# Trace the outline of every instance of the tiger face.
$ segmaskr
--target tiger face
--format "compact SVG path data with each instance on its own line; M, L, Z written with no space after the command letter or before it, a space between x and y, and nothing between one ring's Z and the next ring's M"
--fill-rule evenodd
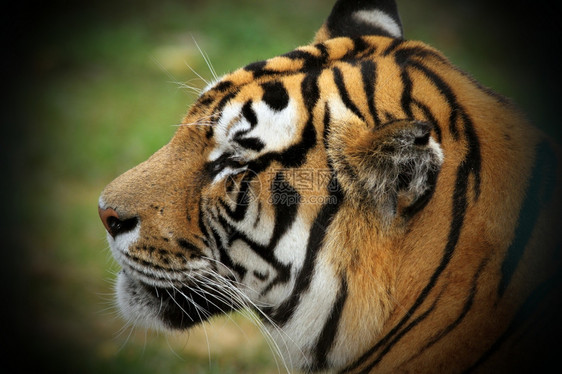
M279 353L295 366L307 370L342 369L354 372L416 368L419 373L439 367L454 370L475 364L507 326L511 311L520 301L510 280L519 274L514 270L496 280L492 275L502 269L502 255L512 244L519 209L524 205L525 182L533 170L534 150L541 136L524 123L515 109L504 99L486 89L451 65L440 53L422 43L404 41L395 3L386 1L339 1L313 43L278 57L248 65L208 86L188 112L172 140L146 161L117 178L104 189L99 201L99 210L113 255L122 267L117 280L117 301L123 315L129 320L155 329L187 329L216 315L248 308L256 312L281 348ZM458 350L460 344L468 344L467 354L423 356L423 347L437 347L444 352ZM469 336L473 326L481 326L484 345ZM501 317L481 320L493 304ZM423 321L430 326L402 340ZM476 297L485 305L469 312ZM505 179L493 178L498 169Z

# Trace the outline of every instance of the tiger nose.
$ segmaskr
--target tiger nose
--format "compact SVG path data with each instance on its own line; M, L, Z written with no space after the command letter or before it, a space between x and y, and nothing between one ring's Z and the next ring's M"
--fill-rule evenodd
M138 222L138 218L134 217L125 219L120 218L118 214L114 209L110 208L104 208L98 207L98 211L103 224L108 233L114 238L118 235L123 234L130 231L135 228Z

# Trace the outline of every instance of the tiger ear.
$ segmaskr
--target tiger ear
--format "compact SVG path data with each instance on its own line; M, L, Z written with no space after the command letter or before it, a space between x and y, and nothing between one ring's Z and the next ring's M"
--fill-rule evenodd
M338 0L334 6L331 13L326 21L317 33L314 39L314 43L320 43L332 38L339 37L355 37L367 35L373 35L386 36L396 38L403 38L403 31L395 0Z
M390 223L398 213L403 217L408 218L424 207L431 197L443 159L443 153L440 146L432 137L433 126L428 123L414 120L395 120L376 129L368 128L362 123L348 123L330 127L327 152L344 193L350 200L358 203L362 207L371 207L378 212L383 222Z

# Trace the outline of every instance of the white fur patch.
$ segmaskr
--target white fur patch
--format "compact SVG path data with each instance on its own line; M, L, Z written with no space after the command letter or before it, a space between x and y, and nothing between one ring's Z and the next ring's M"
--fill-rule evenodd
M305 258L308 239L310 232L310 226L305 221L301 215L298 215L292 225L290 229L281 239L275 249L275 257L282 263L286 265L291 265L296 272L301 268Z
M119 256L129 252L129 248L139 239L140 235L140 221L134 229L122 234L118 235L114 239L108 232L107 239L113 253L117 260L119 260Z
M249 129L250 125L241 115L242 103L232 103L224 108L221 114L221 116L215 127L214 135L217 145L215 149L214 148L207 159L211 162L217 160L222 154L228 152L232 153L235 150L233 142L231 142L231 138L235 131L232 131L235 126L237 130Z
M439 161L439 164L443 164L442 163L444 159L444 155L441 147L431 136L429 139L428 146L433 150Z
M388 16L387 14L380 10L374 9L376 10L361 10L354 13L353 16L356 20L362 22L367 23L380 28L388 32L392 36L397 38L401 38L402 36L401 28L392 17Z
M158 315L161 307L156 301L144 288L139 286L135 281L122 272L118 274L115 291L117 302L121 315L128 321L136 325L140 325L151 329L160 330L168 330L167 326L164 325Z
M312 357L314 347L319 335L322 331L330 315L340 287L338 279L330 265L326 263L319 258L309 289L305 293L300 296L300 302L291 319L285 324L281 333L277 331L273 330L271 332L278 342L285 342L285 344L279 344L284 357L294 366L299 367L306 367Z
M235 135L241 131L249 130L251 126L247 119L242 115L242 109L243 105L240 103L231 103L224 108L220 118L215 128L215 138L217 146L209 155L208 160L212 162L216 160L224 153L231 153L245 160L249 160L267 152L276 152L284 150L294 142L297 130L297 124L298 116L297 105L293 100L289 100L287 107L280 111L272 110L268 105L261 101L253 103L252 106L257 118L257 123L253 129L241 137L244 138L257 138L265 144L265 148L258 153L252 150L246 149L234 141Z
M339 95L332 95L328 100L330 110L330 114L332 118L331 121L334 123L340 122L343 123L347 123L353 120L360 120L343 102Z
M245 136L250 137L256 137L262 140L266 146L264 151L281 151L291 144L294 139L296 132L296 126L298 115L297 110L297 106L291 98L287 107L280 111L272 110L268 105L261 101L252 104L252 106L258 118L258 122L254 129Z

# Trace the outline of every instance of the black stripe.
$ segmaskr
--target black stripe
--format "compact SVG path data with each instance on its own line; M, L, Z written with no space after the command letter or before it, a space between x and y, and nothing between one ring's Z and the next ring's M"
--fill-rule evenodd
M306 71L310 70L314 68L322 68L327 62L329 58L329 53L325 45L321 43L315 45L315 47L319 50L320 54L320 56L316 58L313 65L309 64L304 65L302 71Z
M342 173L345 173L350 180L354 181L358 181L360 180L356 167L349 163L348 159L343 155L338 155L334 161L337 161L341 168Z
M315 70L306 75L301 83L301 92L304 104L311 118L312 112L315 106L318 101L320 96L318 84L318 78L320 74L320 71Z
M220 114L227 103L235 97L236 97L238 92L234 91L235 92L230 92L223 97L217 105L213 111L214 114Z
M219 234L215 229L211 227L211 233L216 246L219 253L219 262L230 269L231 269L239 274L241 280L247 271L246 269L234 264L231 258L227 252L224 244ZM222 225L224 230L228 233L229 228ZM218 217L220 221L223 217Z
M381 361L385 354L389 352L395 343L399 341L403 336L424 320L433 312L442 295L446 288L446 286L444 286L429 308L422 313L397 334L397 336L389 342L389 343L381 352L375 361L372 362L367 366L361 370L360 374L367 374Z
M383 123L388 122L396 121L397 119L392 113L385 111L384 115L385 119L385 121L383 121Z
M303 67L299 70L303 71L316 70L322 68L326 61L327 61L328 55L326 48L323 44L317 44L316 46L320 52L320 56L316 56L306 51L300 50L295 50L282 55L282 57L285 57L295 61L298 60L303 60Z
M315 220L311 228L306 250L306 256L302 267L295 282L295 286L292 293L273 313L272 318L279 326L284 325L292 316L300 300L300 295L308 289L312 280L312 277L317 255L323 243L324 237L332 219L339 209L343 197L339 193L336 195L336 204L325 204L322 208Z
M442 141L442 131L435 117L431 111L428 106L419 101L414 99L413 104L414 105L418 107L423 113L425 117L426 121L430 122L432 124L437 136L437 140L440 144Z
M309 117L301 135L301 139L298 143L294 144L281 152L271 152L264 155L257 160L251 163L249 167L256 175L264 170L274 161L278 161L285 168L299 167L305 163L308 151L314 147L317 143L316 129L313 123L313 115L312 111L319 98L318 77L321 71L312 71L303 80L301 84L301 88L303 99L309 115Z
M323 140L324 146L327 151L328 148L328 139L330 128L331 117L329 105L327 101L325 103L325 107L323 121Z
M262 84L264 92L262 99L269 107L275 111L280 111L286 108L289 102L289 96L287 91L283 84L279 81L275 81L271 82L267 82Z
M302 135L302 140L298 143L290 147L285 151L281 153L277 159L285 168L293 167L293 168L302 166L306 162L306 158L309 150L313 148L316 144L316 130L314 126L312 117L310 117L306 125Z
M299 193L294 187L290 185L284 177L282 172L278 172L272 181L270 188L272 199L276 196L283 197L283 199L273 200L272 205L275 211L275 225L269 245L270 249L273 251L282 236L293 223L296 218L298 209L300 204L301 195Z
M142 268L138 268L133 265L143 265L150 268L152 270L156 270L160 271L164 273L175 272L183 272L183 270L178 271L171 268L156 264L143 259L125 251L124 255L135 264L131 264L125 264L126 268L125 269L129 268L138 273L142 274L148 278L150 278L168 282L170 282L169 276L159 276L155 274L151 271L145 270ZM151 252L154 252L157 248L151 247ZM159 249L159 251L165 251L163 249ZM137 251L141 248L136 247Z
M242 115L247 119L252 129L253 128L254 128L258 121L257 116L253 108L252 107L252 100L247 100L244 104L241 111Z
M406 207L402 211L402 216L407 219L411 218L416 214L425 208L433 196L436 188L437 180L440 169L435 170L429 170L427 180L428 189L420 196L416 199L414 203Z
M297 49L280 56L294 60L292 61L302 60L303 64L302 68L292 70L280 71L271 70L266 68L267 61L261 61L253 63L245 67L244 69L252 72L255 78L259 78L268 75L286 75L298 71L305 72L309 72L312 70L321 70L329 59L329 54L327 49L324 44L320 43L313 46L319 50L319 57L307 51Z
M205 135L208 140L212 138L214 135L214 128L211 126L206 126L206 133Z
M199 208L198 217L198 225L204 239L209 237L209 233L205 225L203 210L203 199L199 199L198 208Z
M259 74L264 70L266 65L267 65L267 61L265 60L260 61L254 62L244 67L244 70L254 73L254 77L257 74Z
M257 271L253 271L252 274L259 280L263 282L267 280L269 277L269 272L267 272L264 274L261 273Z
M256 229L260 220L260 219L262 215L262 209L263 209L261 201L258 200L258 204L257 209L256 216L255 220L253 224L253 228Z
M408 60L408 65L421 71L435 86L444 97L450 108L449 123L449 130L455 140L458 140L459 132L457 126L459 112L465 112L460 106L457 101L457 99L450 86L443 81L437 74L422 64L411 60ZM398 55L397 57L397 64L398 62Z
M544 142L537 146L535 165L530 178L530 183L527 190L526 196L519 213L518 223L513 241L508 249L502 264L501 269L502 276L498 285L498 297L501 298L505 292L531 238L539 217L541 211L547 202L551 199L554 189L555 180L553 179L556 174L556 158L550 146Z
M237 136L232 139L241 146L247 149L254 150L252 151L259 152L265 148L265 143L258 138L257 137L253 137L241 138Z
M199 254L203 254L202 253L201 249L200 249L192 243L185 239L181 238L180 237L177 241L178 245L184 249L191 252L195 252Z
M401 106L407 118L413 118L413 115L411 107L412 105L412 81L409 75L406 70L407 69L402 69L401 74L401 79L403 87L401 98Z
M266 68L267 62L267 60L262 60L264 61L260 61L252 63L244 67L244 71L245 70L253 73L254 80L268 75L275 75L281 73L287 73L285 72L281 72L269 69Z
M463 120L465 136L468 144L468 154L466 157L466 161L470 166L474 181L473 187L474 191L474 201L478 200L480 194L481 178L480 174L481 172L481 160L480 143L476 133L471 119L465 111L461 107L460 110L461 119Z
M365 118L353 102L350 97L345 86L343 75L341 71L337 66L332 69L334 76L334 81L338 89L341 98L345 106L364 122Z
M451 66L449 62L440 54L425 47L421 46L416 46L414 47L408 47L402 48L398 50L390 48L390 47L385 50L385 55L390 53L395 52L395 57L397 62L400 66L404 66L414 61L420 62L425 61L431 58L435 59L439 63Z
M471 286L469 293L466 298L461 312L457 318L451 323L439 332L432 337L426 345L414 356L408 361L410 361L418 357L426 350L443 338L457 327L462 321L468 313L472 307L474 302L474 299L478 290L478 281L482 273L482 272L489 260L489 258L484 258L479 265L476 272L473 276Z
M376 63L370 60L366 60L361 62L361 74L363 83L363 87L366 94L367 101L370 113L374 123L374 127L379 127L381 123L376 107L375 98L375 89L377 78L377 67Z
M267 61L266 60L263 60L259 61L251 63L244 67L244 71L245 70L253 72L260 71L264 69L267 63Z
M215 101L216 98L215 95L210 95L207 93L205 93L204 96L199 99L196 105L199 107L206 107L208 106Z
M357 60L362 58L366 55L373 55L376 51L376 47L366 42L362 37L351 39L354 45L339 61L345 61L353 64L357 62Z
M403 39L394 39L390 45L384 50L382 55L385 56L387 56L394 52L404 41Z
M327 356L334 342L345 303L347 299L348 292L347 282L343 276L340 283L340 288L337 295L336 300L320 334L315 349L314 348L315 361L311 368L313 372L327 369Z
M222 92L224 92L228 90L234 86L234 83L230 81L226 80L220 82L213 87L212 90Z
M297 60L304 60L304 64L306 65L309 61L316 61L317 57L311 53L307 51L296 49L294 50L286 53L282 55L281 56L281 57L285 57L294 61ZM314 65L314 63L311 64Z

